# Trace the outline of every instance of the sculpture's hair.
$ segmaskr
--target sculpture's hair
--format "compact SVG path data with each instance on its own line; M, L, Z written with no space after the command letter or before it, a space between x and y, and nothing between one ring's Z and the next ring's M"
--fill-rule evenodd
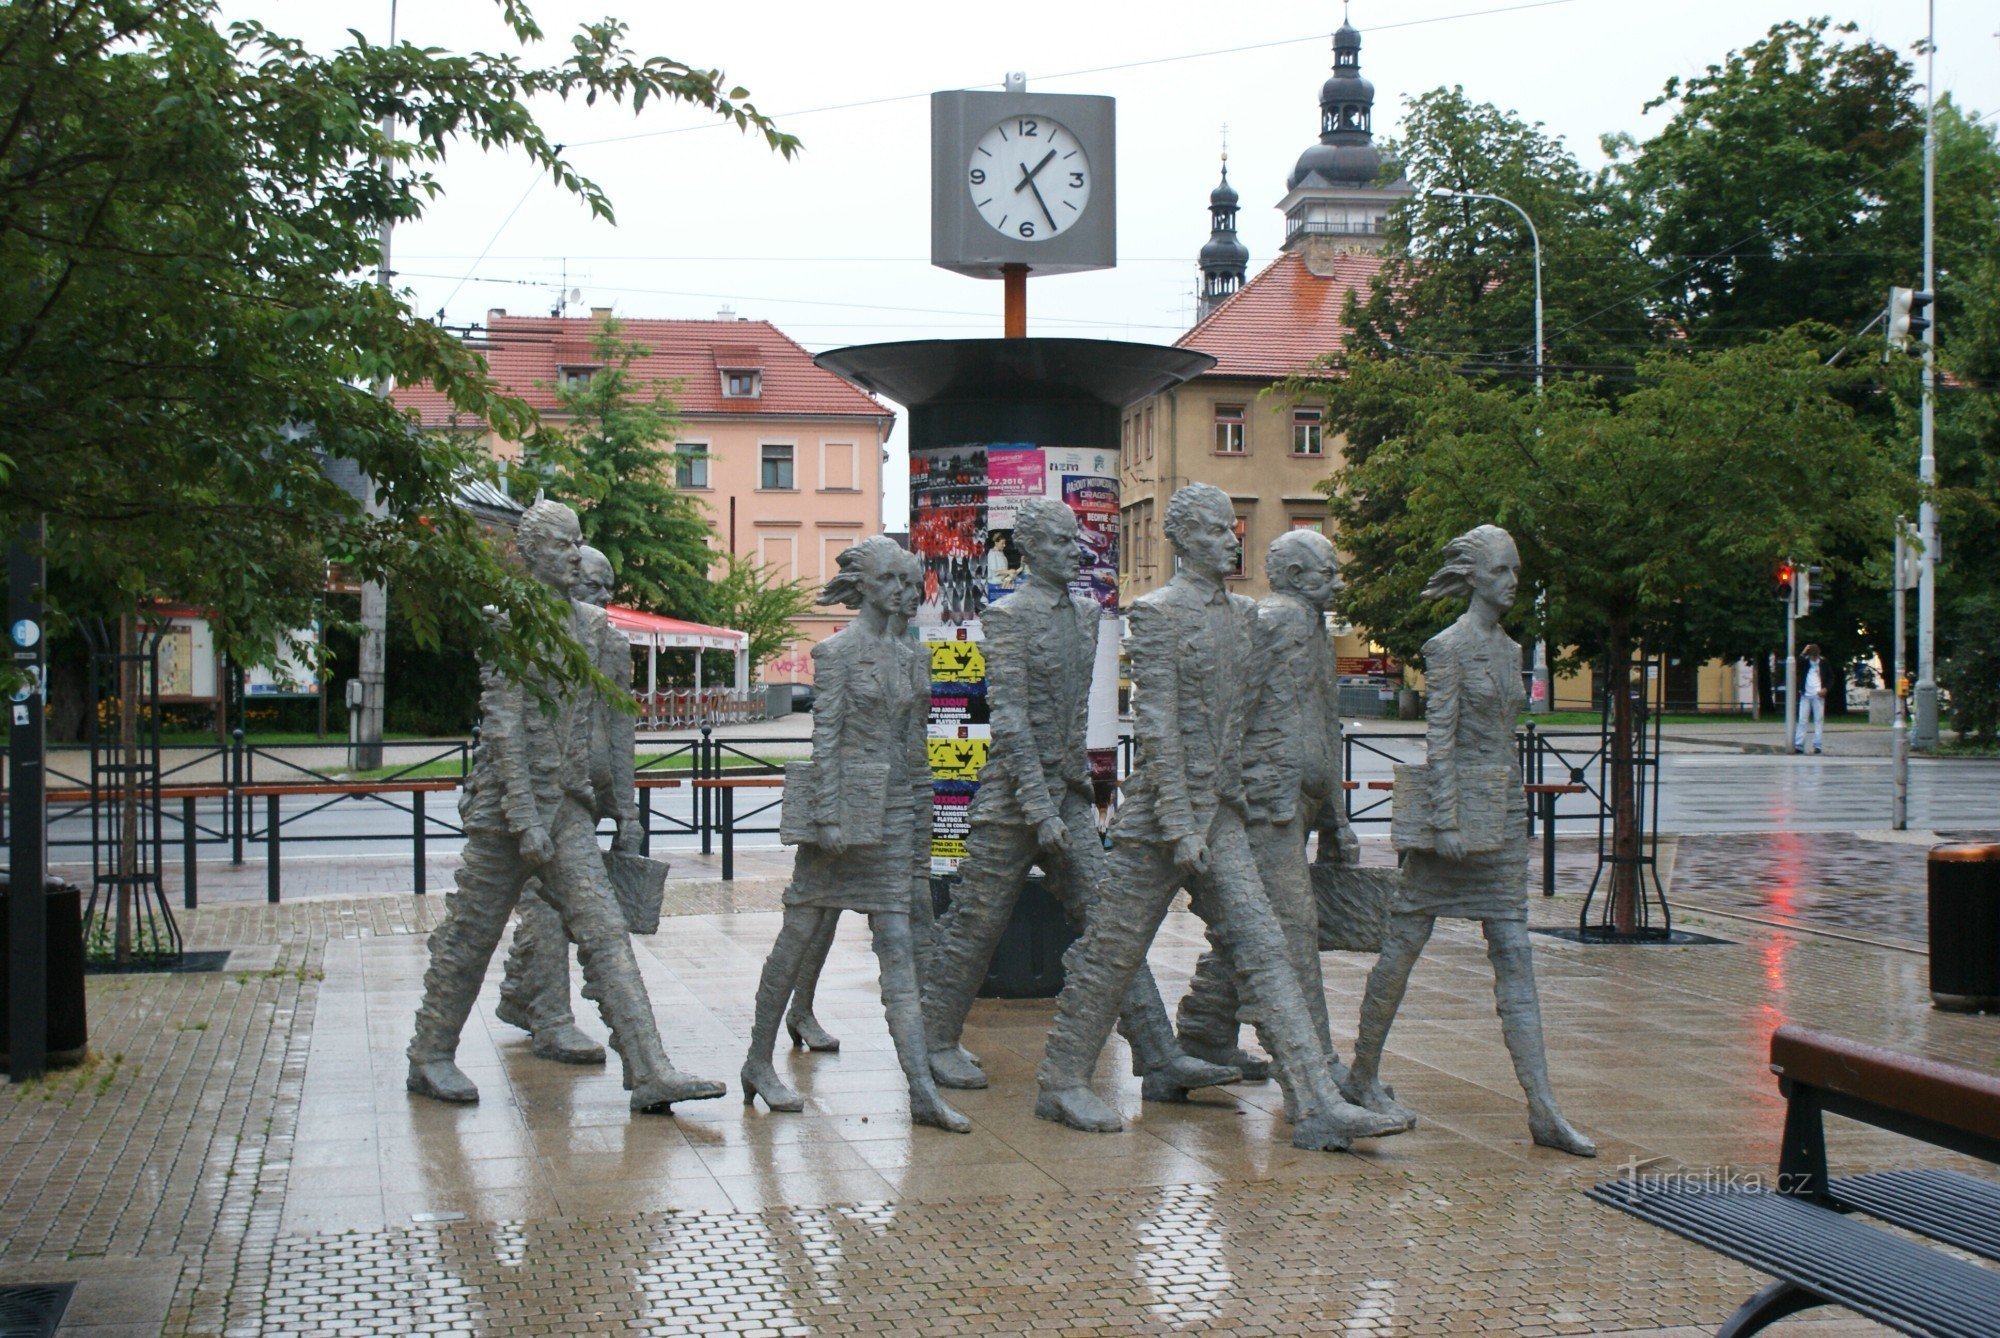
M826 583L815 603L822 606L838 604L857 609L863 601L862 586L866 577L888 569L896 562L916 562L915 558L885 535L873 535L839 553L837 560L840 571Z
M1332 551L1333 544L1317 529L1300 528L1285 531L1271 542L1266 552L1266 569L1267 579L1274 589L1279 587L1279 576L1288 562L1295 561L1304 562L1310 551Z
M584 544L579 551L586 574L594 568L615 577L615 571L609 559L600 549Z
M1233 517L1233 508L1227 494L1213 485L1198 482L1185 485L1174 492L1168 501L1164 523L1164 531L1169 542L1178 548L1187 530L1203 510L1216 510Z
M1017 510L1014 528L1017 545L1021 545L1029 534L1040 533L1052 541L1073 541L1075 529L1074 514L1066 504L1054 498L1039 497L1026 500Z
M524 552L558 535L560 531L568 527L562 524L566 518L569 526L576 525L575 512L565 504L544 498L530 506L520 520L517 532L517 545Z
M1473 590L1473 575L1481 556L1501 544L1509 544L1513 541L1506 530L1491 524L1484 524L1456 537L1446 546L1444 563L1432 576L1421 593L1423 598L1430 599L1469 597Z

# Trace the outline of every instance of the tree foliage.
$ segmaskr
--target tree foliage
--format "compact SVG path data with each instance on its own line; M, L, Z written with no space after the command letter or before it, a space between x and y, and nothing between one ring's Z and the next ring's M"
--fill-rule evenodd
M714 622L745 632L749 637L750 664L753 672L781 652L798 634L792 620L814 609L815 592L806 582L781 580L771 571L738 554L726 555L723 570L711 589Z
M71 612L115 611L149 595L209 607L226 644L243 653L313 619L330 556L359 576L391 583L416 636L434 645L447 627L463 647L510 665L584 673L557 602L500 560L452 500L463 477L499 477L475 444L426 434L370 388L386 381L435 384L461 412L516 440L536 441L540 429L530 408L494 385L481 358L371 281L383 222L416 220L443 189L437 172L454 147L522 153L598 217L612 217L604 192L574 169L529 111L536 99L692 104L736 123L788 156L797 147L715 72L627 51L623 25L608 21L581 27L561 57L544 62L352 41L324 54L255 22L221 23L211 0L19 0L0 9L0 527L46 514L53 588ZM375 482L373 513L328 479L325 460L349 461ZM523 0L495 0L516 37L532 51L543 38ZM487 604L505 612L503 635L479 611Z

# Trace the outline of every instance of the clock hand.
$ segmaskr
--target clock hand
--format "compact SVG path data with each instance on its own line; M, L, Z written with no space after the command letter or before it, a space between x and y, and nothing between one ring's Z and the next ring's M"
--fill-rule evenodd
M1030 178L1028 184L1052 231L1060 230L1037 187Z
M1034 177L1038 175L1056 155L1056 150L1050 149L1032 170L1028 169L1025 164L1020 164L1023 175L1023 179L1014 189L1016 193L1032 184Z

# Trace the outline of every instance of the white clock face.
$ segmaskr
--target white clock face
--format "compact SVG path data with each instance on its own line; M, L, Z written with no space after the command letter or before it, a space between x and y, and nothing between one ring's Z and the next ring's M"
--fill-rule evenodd
M989 225L1011 239L1039 242L1061 235L1082 218L1090 202L1092 180L1089 162L1081 144L1065 126L1046 117L1025 114L1009 117L990 128L974 146L967 169L967 185L976 210Z

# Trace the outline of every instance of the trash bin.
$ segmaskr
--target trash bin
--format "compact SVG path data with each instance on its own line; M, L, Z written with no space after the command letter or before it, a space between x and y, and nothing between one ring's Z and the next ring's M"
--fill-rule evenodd
M45 893L47 1040L45 1062L50 1068L78 1064L84 1059L87 1046L82 919L82 894L76 886L51 877ZM0 880L0 1069L6 1068L10 1058L4 1053L11 1037L11 890Z
M1930 979L1933 1004L1940 1009L1963 1012L2000 1010L2000 844L1966 842L1935 845L1928 854Z
M1012 916L997 946L977 997L1020 999L1054 998L1064 984L1063 954L1079 934L1069 923L1066 912L1038 874L1027 878ZM931 878L934 912L941 917L948 907L956 878Z

